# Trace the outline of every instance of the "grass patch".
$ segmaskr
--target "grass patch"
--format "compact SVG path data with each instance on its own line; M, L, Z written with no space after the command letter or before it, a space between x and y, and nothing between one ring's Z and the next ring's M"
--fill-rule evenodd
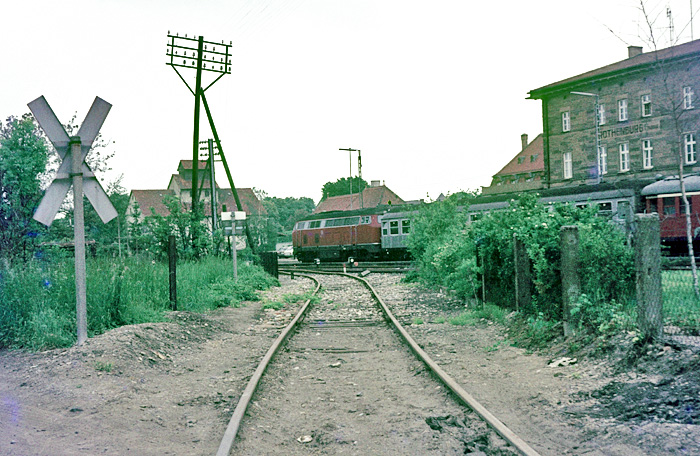
M34 260L10 266L0 262L0 348L9 347L39 349L71 346L76 341L75 284L73 259ZM87 258L87 301L88 335L92 337L114 328L124 325L163 321L170 308L167 264L139 257L131 257L122 261L111 258ZM178 310L202 312L225 306L239 307L246 301L259 300L258 292L280 283L257 266L239 264L239 280L233 283L230 263L227 258L209 257L196 262L184 262L178 265Z
M438 324L443 324L447 321L446 320L444 316L437 316L433 321L433 323Z
M418 317L414 317L412 321L412 324L415 325L422 325L424 323L423 319Z

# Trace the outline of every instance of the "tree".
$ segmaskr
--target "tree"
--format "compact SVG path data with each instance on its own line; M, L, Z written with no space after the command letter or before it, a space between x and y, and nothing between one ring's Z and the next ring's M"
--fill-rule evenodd
M347 177L341 178L333 182L328 182L322 186L322 199L335 196L346 195L354 193L358 193L368 187L370 186L365 180L356 176L351 179Z
M645 19L648 30L648 35L642 38L649 43L655 52L654 66L663 83L663 98L659 104L661 109L669 116L677 139L677 154L682 205L685 217L686 233L688 252L691 263L694 289L696 297L700 299L700 288L694 252L691 211L685 184L684 164L685 160L684 154L685 150L682 138L685 132L692 131L697 128L697 117L691 114L691 110L685 109L684 100L680 98L678 88L684 86L692 87L696 81L681 80L676 76L680 71L671 71L670 63L659 57L657 42L654 30L654 23L647 13L644 0L640 0L640 9ZM673 41L672 45L678 44Z
M0 125L0 257L10 258L18 255L29 243L34 244L38 232L42 229L38 223L32 220L32 216L42 197L42 183L46 181L47 169L51 153L43 134L31 115L27 113L20 118L12 116L7 119L5 126Z

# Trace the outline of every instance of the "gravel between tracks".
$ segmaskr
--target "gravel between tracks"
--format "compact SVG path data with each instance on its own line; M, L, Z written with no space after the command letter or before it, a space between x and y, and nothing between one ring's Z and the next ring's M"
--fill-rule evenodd
M477 416L458 404L401 343L385 321L366 287L350 278L317 276L323 287L322 299L311 308L302 326L275 360L264 379L239 433L239 439L233 450L234 454L249 455L270 454L455 455L472 454L513 455L517 454Z
M291 317L299 304L285 306L281 311L263 310L260 302L236 309L223 309L204 315L175 312L168 322L124 327L93 338L83 346L36 353L0 350L0 455L214 455L237 400L257 364L282 327ZM700 455L700 426L649 419L631 422L602 417L593 411L602 404L593 395L614 381L648 380L658 390L665 388L655 364L646 373L630 372L616 373L606 360L581 361L569 367L547 368L552 356L532 354L510 346L501 329L487 325L464 327L433 323L437 317L448 317L463 310L461 304L443 295L398 282L400 275L372 275L368 277L400 320L409 323L418 318L425 323L410 325L408 330L434 359L495 415L544 456L569 454L594 455ZM350 443L318 446L297 442L302 432L318 430L320 440L335 438L338 428L336 420L327 428L309 423L306 418L298 420L290 448L312 454L330 454L331 448L339 448L348 454L365 454ZM266 300L280 300L283 294L304 292L312 288L310 280L281 278L282 287L265 292ZM454 431L461 416L431 422L444 433ZM350 354L328 354L328 360L349 357L338 372L346 371L353 361ZM682 351L677 354L697 361L697 352ZM663 355L651 355L659 360L671 356L664 346ZM354 399L371 410L374 404ZM359 405L355 413L343 412L356 415L365 411ZM620 396L623 403L629 396Z

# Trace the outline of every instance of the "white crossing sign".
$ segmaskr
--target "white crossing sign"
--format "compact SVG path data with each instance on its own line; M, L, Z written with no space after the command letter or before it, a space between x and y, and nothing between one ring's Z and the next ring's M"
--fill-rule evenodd
M86 156L99 132L111 107L106 101L96 97L77 135L70 138L43 96L41 96L27 105L57 151L62 161L55 178L48 188L32 218L48 226L52 223L72 184L74 192L74 236L77 345L82 345L87 339L86 287L85 241L83 195L86 195L105 224L116 217L117 213L111 202L85 161Z
M71 151L69 145L71 140L44 97L42 96L28 104L29 108L60 156L62 162L57 172L55 179L47 189L33 217L36 220L45 225L50 226L54 219L71 186L71 179L74 174L72 167ZM85 162L85 158L98 134L111 107L108 102L96 97L77 135L80 139L80 147L81 155L80 159L83 182L83 191L104 223L108 222L117 216L116 210L94 174Z

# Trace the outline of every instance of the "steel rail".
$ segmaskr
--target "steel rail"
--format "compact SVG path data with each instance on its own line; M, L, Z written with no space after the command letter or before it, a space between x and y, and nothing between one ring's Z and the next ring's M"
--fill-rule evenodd
M438 377L447 388L451 391L466 405L476 413L496 432L516 449L523 456L541 456L537 452L499 420L464 389L435 362L416 342L394 316L381 298L368 281L360 277L351 274L318 272L306 270L305 273L341 275L362 282L379 304L385 316L394 327L419 360L423 362L434 375Z
M434 361L416 342L394 316L387 306L367 280L354 275L341 273L306 270L302 271L296 270L295 273L301 272L311 274L344 276L361 282L370 292L382 310L386 319L392 324L394 328L420 361L424 363L428 368L449 390L478 415L497 433L517 450L523 456L541 456L537 452L499 420L465 390ZM240 398L217 452L217 456L228 456L233 444L247 407L260 381L269 362L308 309L311 299L308 299L295 317L275 341L261 362ZM320 283L312 277L305 275L298 275L313 280L317 285L314 294L320 290Z
M368 281L360 277L344 274L344 275L359 281L363 283L372 294L380 305L384 314L418 358L464 403L476 413L503 438L517 449L520 454L524 456L540 456L539 454L491 413L472 396L468 393L433 360L415 341L393 315Z
M267 352L253 374L241 396L230 420L217 452L217 456L228 456L230 452L244 415L251 399L258 386L261 379L269 363L292 331L303 317L309 307L312 298L309 298L304 304L292 321L287 326L278 337ZM321 287L319 281L309 276L302 276L310 279L314 281L316 285L313 295L317 294Z

